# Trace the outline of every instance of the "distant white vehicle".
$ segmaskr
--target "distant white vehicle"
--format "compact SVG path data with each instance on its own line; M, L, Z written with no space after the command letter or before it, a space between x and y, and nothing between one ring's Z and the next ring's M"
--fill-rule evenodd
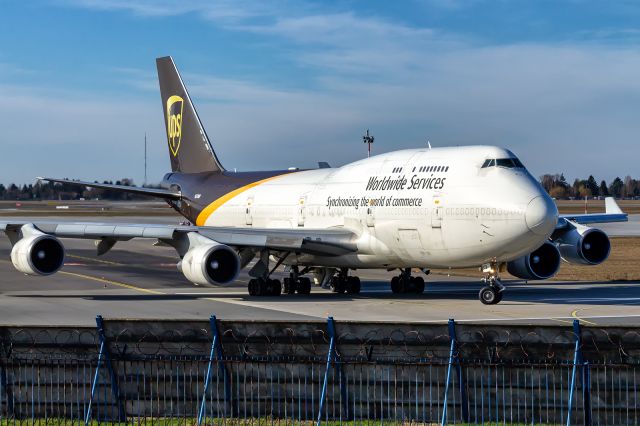
M411 269L481 267L484 285L478 296L483 304L499 303L504 288L499 277L505 269L521 279L538 280L554 277L562 260L592 266L607 260L611 244L606 234L585 224L628 220L611 197L606 200L606 214L559 215L555 203L510 150L492 146L410 149L383 154L332 169L325 164L320 169L253 172L227 172L219 161L171 57L158 58L157 63L172 171L165 176L163 185L170 189L156 189L42 178L46 180L160 197L194 225L167 226L148 224L98 224L18 221L0 221L0 225L13 244L11 258L18 271L33 275L53 274L63 265L64 249L58 237L96 239L99 256L112 248L116 242L133 238L151 238L174 247L181 259L177 268L195 285L223 285L232 281L253 258L259 259L250 271L249 294L276 296L283 292L308 294L312 281L303 275L313 274L317 282L330 282L335 292L360 293L361 282L353 271L370 268L397 269L401 272L390 281L393 293L424 292L424 278L411 276ZM290 274L282 284L270 276L277 265L288 265Z

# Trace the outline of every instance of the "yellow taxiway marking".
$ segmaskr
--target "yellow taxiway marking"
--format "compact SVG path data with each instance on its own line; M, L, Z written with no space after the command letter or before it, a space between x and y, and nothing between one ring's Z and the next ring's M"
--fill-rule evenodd
M571 316L576 319L577 319L581 322L590 325L597 325L596 323L588 321L583 319L578 316L578 309L571 311Z
M105 278L101 278L89 275L65 271L59 271L60 274L63 274L76 277L113 285L132 290L151 294L160 295L164 295L168 293L166 293L155 290L147 289L139 287L133 285L111 280Z
M92 261L105 264L111 265L124 266L124 264L116 262L99 259L88 257L70 254L66 254L65 256L70 258L83 260Z

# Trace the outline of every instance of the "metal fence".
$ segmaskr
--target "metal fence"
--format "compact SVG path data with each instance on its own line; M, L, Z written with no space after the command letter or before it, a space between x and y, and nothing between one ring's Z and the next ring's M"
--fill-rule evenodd
M403 329L385 325L335 323L330 317L326 324L248 323L238 324L218 322L213 316L208 326L187 324L104 323L99 316L96 329L3 329L0 362L0 424L30 424L39 419L45 424L57 424L65 420L78 424L121 422L155 424L370 424L639 424L638 390L638 335L634 330L582 329L577 321L572 329L550 328L497 329L489 326L464 327L463 335L452 320L447 326L405 325Z

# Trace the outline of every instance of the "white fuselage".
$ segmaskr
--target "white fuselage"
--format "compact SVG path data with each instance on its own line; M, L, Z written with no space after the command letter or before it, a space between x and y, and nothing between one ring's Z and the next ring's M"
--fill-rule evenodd
M558 214L554 203L539 184L523 167L482 167L487 159L516 158L509 150L488 146L404 150L376 156L337 168L310 170L280 176L243 191L220 206L205 221L204 225L271 228L347 228L357 235L358 253L337 257L322 257L303 255L290 258L293 262L304 265L364 268L421 267L468 267L494 261L506 262L532 252L548 239L555 226Z

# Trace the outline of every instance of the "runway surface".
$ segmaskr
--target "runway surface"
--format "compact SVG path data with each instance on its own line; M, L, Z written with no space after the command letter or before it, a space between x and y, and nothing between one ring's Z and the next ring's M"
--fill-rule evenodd
M15 271L9 260L10 245L6 238L0 238L0 324L37 325L93 325L96 313L108 317L155 319L207 319L212 313L223 319L267 319L289 320L325 318L330 315L339 320L443 322L450 318L472 322L497 322L570 325L573 319L580 318L587 325L632 325L640 323L640 282L559 282L551 281L535 284L508 281L504 299L499 305L485 306L478 301L479 279L429 275L424 295L392 295L388 282L393 273L374 271L357 271L363 282L363 290L359 296L338 295L314 286L309 296L249 297L246 290L248 277L244 271L236 283L224 288L197 287L189 283L175 268L177 259L173 249L152 246L149 240L136 240L120 243L108 254L98 258L92 241L64 240L67 250L66 266L57 274L49 277L29 277Z

